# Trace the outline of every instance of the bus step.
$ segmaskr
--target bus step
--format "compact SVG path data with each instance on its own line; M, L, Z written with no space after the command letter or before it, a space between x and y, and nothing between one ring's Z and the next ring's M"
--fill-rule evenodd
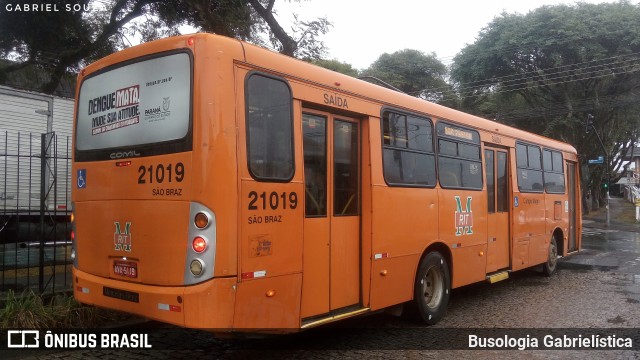
M310 328L322 325L343 319L363 314L370 311L370 308L359 308L355 310L344 309L346 311L321 317L303 320L301 328L304 329Z
M509 275L509 273L508 271L505 271L501 272L490 275L487 276L486 279L489 283L496 283L496 282L508 279Z

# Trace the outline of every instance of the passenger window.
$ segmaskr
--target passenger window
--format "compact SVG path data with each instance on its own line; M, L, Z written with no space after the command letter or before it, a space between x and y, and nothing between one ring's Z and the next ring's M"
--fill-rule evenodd
M516 146L517 170L518 186L520 191L525 192L544 192L544 183L541 164L541 152L539 146L518 143Z
M516 149L517 167L520 168L526 168L528 167L527 154L527 149L526 145L518 144L516 145Z
M443 140L439 140L439 154L446 155L457 156L457 145L455 142Z
M429 122L424 119L410 116L407 116L407 129L408 149L426 152L433 152L433 143L431 125Z
M545 171L549 171L553 170L552 156L550 150L544 150L543 153L543 168Z
M544 163L544 181L545 191L548 193L564 193L565 191L564 171L562 155L560 152L547 149L545 149L544 153L549 155L543 157Z
M541 169L540 148L536 146L528 146L528 167L534 169Z
M382 120L383 138L383 160L384 176L387 183L391 185L418 186L435 186L436 181L435 168L435 156L433 150L432 122L428 119L389 111L384 111Z
M482 178L482 164L480 154L480 137L477 131L453 125L443 122L439 122L436 127L438 136L438 173L440 184L443 188L453 188L481 190L483 185Z
M246 104L247 147L249 171L256 180L265 181L288 181L293 177L294 171L293 139L292 134L292 95L288 84L282 80L254 73L248 76L246 88Z
M396 147L403 148L407 148L408 143L407 139L406 116L392 113L388 113L388 118L383 122L384 128L384 144Z

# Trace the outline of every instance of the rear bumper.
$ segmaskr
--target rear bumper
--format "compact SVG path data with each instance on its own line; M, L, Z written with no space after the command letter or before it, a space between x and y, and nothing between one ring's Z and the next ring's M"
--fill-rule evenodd
M234 307L237 281L236 277L213 279L200 284L182 287L154 286L128 282L95 276L73 268L74 290L74 297L79 302L139 315L147 318L186 327L208 329L231 329L233 325Z

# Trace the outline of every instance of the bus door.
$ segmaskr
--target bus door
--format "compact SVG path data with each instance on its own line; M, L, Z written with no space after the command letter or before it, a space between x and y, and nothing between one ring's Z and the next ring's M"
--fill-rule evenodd
M353 119L322 112L304 110L302 118L305 189L305 208L303 265L302 318L330 313L334 310L343 308L360 303L360 217L359 213L360 195L360 145L359 124Z
M510 263L509 242L510 231L509 227L510 219L509 213L508 174L508 153L506 149L494 148L485 146L485 169L487 181L488 227L487 266L486 272L489 273L502 269L508 268Z
M577 212L576 205L576 164L571 162L566 162L568 181L568 196L569 234L568 252L572 252L577 250L576 227L576 216Z

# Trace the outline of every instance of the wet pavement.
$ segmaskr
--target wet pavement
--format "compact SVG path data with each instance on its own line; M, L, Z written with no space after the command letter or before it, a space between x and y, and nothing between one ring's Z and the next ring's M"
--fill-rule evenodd
M441 322L432 327L419 326L401 318L380 314L351 319L324 328L312 329L301 334L280 336L263 339L219 339L206 332L186 329L155 330L162 325L152 322L145 324L145 331L155 335L163 350L81 350L44 353L25 352L12 354L11 358L129 359L220 358L234 359L255 358L331 359L335 358L358 359L366 358L387 359L415 358L470 359L505 359L509 358L544 359L640 359L640 352L631 350L461 350L432 350L461 334L467 336L477 332L505 329L518 333L565 332L604 330L633 337L636 348L640 345L640 237L640 224L619 221L620 215L636 209L630 204L612 198L612 221L610 227L605 227L603 214L593 214L584 222L582 251L560 260L557 273L549 278L543 276L537 268L514 273L508 280L493 284L481 283L453 290L447 314Z

